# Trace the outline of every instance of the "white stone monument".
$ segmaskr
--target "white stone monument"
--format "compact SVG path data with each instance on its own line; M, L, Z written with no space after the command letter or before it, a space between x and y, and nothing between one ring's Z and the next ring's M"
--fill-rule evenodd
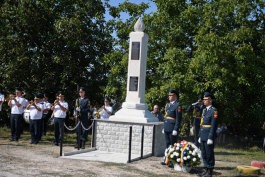
M127 90L126 99L124 103L123 101L122 107L119 111L109 118L109 120L113 121L134 122L141 123L156 122L160 121L148 110L148 106L145 102L145 91L146 71L147 55L148 35L143 32L145 27L145 26L141 18L139 18L134 26L134 32L130 33L129 57L128 65L127 86Z

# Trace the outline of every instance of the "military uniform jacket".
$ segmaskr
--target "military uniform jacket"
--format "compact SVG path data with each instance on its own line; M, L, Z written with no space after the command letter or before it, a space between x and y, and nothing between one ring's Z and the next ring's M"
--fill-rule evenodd
M90 106L89 102L90 102L88 98L82 98L84 99L78 98L78 106L80 107L80 111L81 115L87 115L88 113L89 111L90 113L90 107L89 104Z
M182 113L181 108L178 102L175 101L173 104L170 104L168 103L165 108L165 112L164 127L164 131L167 132L172 132L174 130L179 131L180 126L182 118Z
M199 136L201 139L201 141L207 141L209 139L214 140L216 138L216 134L218 119L217 109L212 106L211 106L207 112L207 108L203 109L201 124L200 129Z

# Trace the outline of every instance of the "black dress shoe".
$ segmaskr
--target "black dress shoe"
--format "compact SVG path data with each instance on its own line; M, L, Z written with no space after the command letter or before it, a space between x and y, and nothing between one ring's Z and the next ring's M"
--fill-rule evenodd
M174 167L173 163L169 163L168 166L170 168L174 168Z
M202 177L206 175L208 172L208 168L206 168L202 170L204 171L196 176L201 177Z
M166 163L165 162L161 162L161 165L166 165Z
M59 143L58 142L54 142L54 145L59 146Z

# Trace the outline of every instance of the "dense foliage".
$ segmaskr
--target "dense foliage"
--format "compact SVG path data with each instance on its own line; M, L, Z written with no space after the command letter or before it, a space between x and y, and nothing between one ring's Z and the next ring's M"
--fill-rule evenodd
M186 1L182 0L178 1L172 0L165 1L161 0L153 0L157 7L157 11L150 14L143 14L146 7L142 4L138 6L128 2L122 4L118 7L113 9L119 47L112 54L114 58L120 54L120 59L116 58L115 63L119 65L119 69L111 71L111 78L118 78L124 82L125 78L125 73L121 79L120 77L126 70L126 61L128 58L128 37L129 32L133 31L133 26L139 16L142 16L146 27L145 31L149 36L146 95L146 99L150 107L154 104L158 104L163 107L167 101L166 92L167 88L175 88L181 93L180 101L184 109L190 104L196 100L196 96L206 91L210 91L215 95L216 99L215 105L218 110L220 123L226 123L231 131L237 134L254 136L262 134L261 129L262 124L265 120L265 112L263 108L265 105L264 79L265 73L264 67L265 67L264 53L265 41L264 33L265 5L264 1L255 0L237 1L228 1L218 0L210 1L206 0ZM132 17L123 22L117 14L127 12ZM107 89L114 95L118 95L121 91ZM189 122L187 114L186 113L184 121L187 125ZM108 88L112 88L112 82L108 82Z
M47 92L53 94L60 90L66 91L66 98L70 100L77 95L77 90L79 86L87 86L89 89L89 94L92 100L102 98L102 93L97 91L104 86L106 80L106 76L105 72L107 68L102 60L103 56L111 50L111 43L112 39L110 30L107 27L104 19L105 9L102 2L98 0L47 0L43 1L27 0L19 1L3 0L0 5L0 61L1 65L0 72L1 85L7 94L13 92L15 87L19 86L23 88L29 95L38 92Z
M215 105L218 109L220 123L226 123L234 133L242 135L261 135L261 127L265 119L265 112L263 108L265 104L265 51L265 22L265 2L261 0L230 1L222 0L151 0L157 5L157 11L147 14L148 4L142 3L136 4L125 1L117 6L111 6L108 0L103 2L99 0L51 0L37 1L29 0L17 1L5 0L0 2L0 84L4 89L6 93L12 92L14 87L20 85L28 92L47 91L54 94L58 89L65 89L71 98L75 96L78 86L85 85L89 88L90 97L94 102L101 100L103 96L107 95L119 102L124 102L125 96L127 67L128 61L129 33L133 31L133 26L138 18L142 17L146 27L145 31L149 36L146 87L146 100L150 107L154 104L164 106L167 100L166 92L167 88L176 88L180 94L180 101L184 111L188 105L195 101L197 96L207 90L213 93L216 98ZM104 14L109 13L113 18L106 22ZM188 116L184 113L184 122L188 124ZM124 14L129 16L124 20Z

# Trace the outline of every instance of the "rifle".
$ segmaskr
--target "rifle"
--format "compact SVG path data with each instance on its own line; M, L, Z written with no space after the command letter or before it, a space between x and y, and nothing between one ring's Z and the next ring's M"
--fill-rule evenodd
M76 108L80 108L79 105L79 100L77 97L75 104L75 111L74 112L75 122L77 125L78 121L78 120L80 116L80 109L79 111L77 110L76 109Z

